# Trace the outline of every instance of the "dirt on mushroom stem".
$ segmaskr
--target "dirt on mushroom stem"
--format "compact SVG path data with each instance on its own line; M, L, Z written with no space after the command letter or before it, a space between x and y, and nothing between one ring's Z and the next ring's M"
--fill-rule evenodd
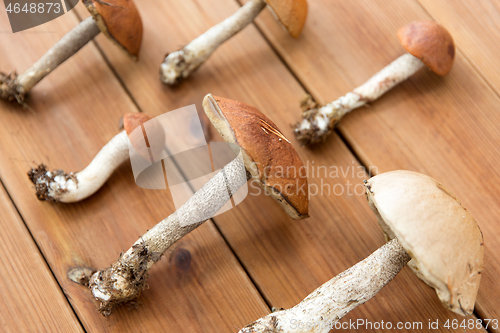
M100 291L104 292L110 297L105 301L100 299L98 310L102 315L106 316L110 315L115 307L123 303L134 301L139 297L143 289L147 286L146 282L150 265L160 260L162 255L160 252L156 252L150 251L144 242L132 245L132 250L129 255L129 259L125 261L121 260L123 255L121 255L118 261L106 269L95 272L90 279L88 285L94 295ZM117 275L121 278L121 288L117 289L114 285L117 281Z
M10 101L16 101L20 104L24 105L25 101L25 94L18 92L17 87L17 83L16 79L18 74L12 72L7 74L0 72L0 98Z
M202 65L219 46L236 34L253 21L256 16L265 8L266 2L262 0L250 0L241 7L232 15L216 25L212 27L204 33L190 42L190 43L180 50L169 53L160 67L160 78L163 83L170 85L174 85L178 84L189 77L198 67Z
M336 108L329 115L324 115L320 113L320 106L313 100L312 96L308 95L301 101L302 119L308 121L310 127L306 128L301 127L301 122L296 123L292 126L297 140L303 145L309 146L324 142L333 131L336 125L347 112L345 108L342 107ZM315 120L318 115L323 117L328 124L325 129L320 128Z
M109 316L117 306L126 303L136 301L146 286L146 281L148 277L148 273L153 264L160 260L165 251L153 251L152 249L156 245L150 240L143 241L141 236L141 240L132 246L125 254L121 254L118 260L108 268L96 272L90 277L89 286L91 292L99 303L98 310L103 316ZM203 221L179 228L173 234L166 248L205 222ZM172 222L176 219L174 212ZM146 235L143 236L147 239Z
M24 72L18 75L14 73L4 74L0 72L0 97L7 100L12 101L16 100L20 104L28 108L25 102L25 97L31 89L36 84L74 54L96 36L101 33L95 21L91 17L84 20L65 35L48 50L43 56Z
M57 183L55 179L57 177L63 177L66 181L72 179L76 185L78 184L78 180L75 174L71 173L66 173L62 170L58 170L50 171L48 169L44 164L41 164L36 167L28 171L28 175L33 184L35 185L37 198L42 201L44 200L49 201L57 201L60 196L69 190L60 187L52 188L50 184Z

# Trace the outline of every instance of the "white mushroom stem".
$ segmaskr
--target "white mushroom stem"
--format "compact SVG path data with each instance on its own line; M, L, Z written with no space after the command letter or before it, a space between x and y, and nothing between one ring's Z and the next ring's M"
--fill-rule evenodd
M180 208L148 231L110 267L93 274L90 280L90 288L93 295L100 303L99 310L103 315L109 315L116 305L137 298L144 287L148 272L150 268L172 244L212 217L229 201L231 196L242 186L247 182L248 177L242 159L236 158L219 172L199 190Z
M96 36L99 34L100 30L92 16L83 21L70 31L61 39L32 66L26 71L16 77L9 75L1 75L0 80L0 97L7 99L17 98L18 102L23 102L25 94L27 94L31 88L66 60L74 54Z
M303 333L308 332L313 333L328 333L339 319L356 307L364 303L376 295L386 284L392 280L409 261L410 256L395 238L383 246L359 263L338 275L315 290L296 306L292 308L272 313L256 321L242 329L240 333L261 333L286 332Z
M367 82L350 92L336 100L324 106L317 108L308 109L303 112L303 120L296 126L295 131L296 136L302 143L309 144L315 143L323 141L332 130L337 122L346 114L351 111L377 99L398 84L414 74L424 66L423 62L419 59L408 53L406 53L397 59L373 76Z
M160 70L160 77L163 82L170 85L175 84L186 78L210 56L217 48L217 47L237 33L253 21L256 16L263 10L266 4L263 0L250 0L229 18L211 28L203 34L195 39L182 49L169 54L161 65Z
M90 196L100 189L117 167L129 159L129 140L126 131L122 131L109 141L99 152L87 167L82 171L75 173L66 173L62 170L50 171L46 170L45 165L40 165L37 169L32 169L29 173L30 178L36 186L37 196L40 200L58 201L67 203L80 201Z

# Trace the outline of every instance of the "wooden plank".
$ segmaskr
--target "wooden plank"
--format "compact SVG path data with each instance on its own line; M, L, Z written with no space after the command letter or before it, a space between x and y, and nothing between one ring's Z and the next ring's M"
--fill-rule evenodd
M0 210L2 214L0 218L0 261L2 268L0 272L0 293L2 297L0 304L0 326L3 332L83 332L82 327L36 245L2 185L0 185Z
M146 332L163 331L186 332L231 332L246 323L249 317L256 317L266 314L268 308L212 223L207 223L170 249L161 262L153 268L148 282L150 289L144 291L137 310L122 307L109 318L104 318L97 312L89 290L70 281L66 275L69 269L83 265L96 268L103 268L110 264L142 234L149 228L174 211L170 191L142 190L135 185L129 164L123 164L101 191L79 204L55 204L38 201L26 173L35 161L68 171L81 169L86 166L99 149L118 132L118 119L123 113L138 111L94 45L90 44L52 73L34 89L30 103L36 114L24 111L14 104L0 102L2 121L0 125L0 176L59 282L87 331L92 332ZM0 40L1 70L25 69L48 49L52 44L77 23L74 14L70 14L21 34L3 34ZM114 63L119 68L135 73L138 69L130 60ZM5 14L0 21L0 31L9 31L9 26Z
M492 0L479 0L475 1L467 0L443 0L439 1L419 0L418 1L432 18L446 26L454 37L456 43L466 58L497 93L500 93L500 64L498 60L498 53L500 49L498 42L500 38L500 2Z
M493 296L500 293L500 287L496 278L500 271L500 253L497 239L500 233L497 217L500 213L499 189L493 185L500 179L497 169L500 153L500 115L497 110L500 101L498 97L463 55L463 47L460 43L469 30L454 30L458 46L455 68L446 78L438 77L424 70L420 72L376 102L369 108L358 110L345 117L340 126L340 130L366 165L377 167L380 172L397 169L409 169L429 174L449 186L476 218L484 234L486 247L485 268L476 308L481 317L488 319L500 319L500 300ZM395 35L399 27L415 19L431 19L416 1L358 1L354 2L310 0L308 23L301 38L296 42L291 41L267 13L259 17L258 24L273 45L301 81L320 103L333 100L365 82L368 78L404 52ZM329 139L324 149L334 149L336 139ZM299 120L299 109L296 105L291 112L296 114L294 120ZM459 15L455 19L460 22L463 16Z
M354 157L335 134L329 146L313 151L298 149L303 161L309 161L309 168L340 166L338 175L332 174L310 177L311 184L333 191L330 195L314 195L311 199L311 219L295 222L288 219L278 206L252 188L252 194L235 209L213 219L269 303L277 307L291 307L322 283L367 256L384 242L375 218L368 207L360 187L366 175ZM117 73L142 109L152 114L194 103L201 109L200 103L204 94L210 92L214 94L247 102L259 108L274 120L288 138L292 137L290 125L299 100L305 92L252 25L221 47L189 80L174 88L163 86L158 82L158 67L165 54L184 45L214 24L231 15L238 7L233 1L191 1L145 2L138 3L140 12L146 17L144 46L138 66L137 75L133 75L124 68L117 68ZM352 312L345 320L367 319L373 322L390 321L395 324L402 321L428 323L429 319L443 323L448 319L459 318L442 306L433 292L406 269L374 299ZM122 54L105 43L101 38L97 42L113 65L126 61ZM347 193L349 185L353 191L354 184L358 184L358 196ZM258 317L247 317L248 323ZM297 43L283 36L290 44ZM439 331L448 331L441 325ZM260 15L269 16L267 12Z

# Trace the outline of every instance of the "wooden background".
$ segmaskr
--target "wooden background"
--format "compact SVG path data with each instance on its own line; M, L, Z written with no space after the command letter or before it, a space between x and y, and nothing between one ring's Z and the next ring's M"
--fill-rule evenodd
M484 232L486 249L485 268L474 315L483 319L500 319L500 246L497 240L500 235L500 175L497 167L500 163L500 60L500 3L496 0L310 0L308 21L301 37L296 41L287 35L266 9L251 26L222 46L191 79L172 89L159 83L158 68L165 54L179 48L232 13L242 4L234 0L144 0L136 2L144 21L144 37L139 63L133 63L101 34L32 90L30 104L33 114L12 103L0 102L0 228L1 250L0 289L0 332L80 331L101 332L237 332L240 327L270 312L270 307L290 307L333 276L361 260L385 242L364 197L346 192L368 176L358 171L363 166L379 173L399 168L427 173L447 185L470 211ZM202 97L209 93L243 101L256 106L271 118L294 143L303 159L311 166L337 166L347 174L336 177L309 177L311 186L337 188L337 193L311 196L309 220L291 221L268 197L251 195L235 209L218 216L175 244L150 272L149 287L142 295L137 309L123 307L106 319L98 313L87 289L68 280L66 271L76 266L105 268L149 228L175 210L169 191L140 190L134 183L129 163L125 163L95 196L73 205L38 202L26 173L36 162L73 172L85 167L102 146L118 132L117 121L124 112L146 112L154 116L194 103L201 112ZM302 148L294 141L290 124L300 119L299 100L308 92L320 103L331 101L354 88L404 52L394 33L401 26L414 19L433 19L445 25L454 37L458 48L455 67L448 76L440 78L424 69L367 108L350 113L324 145L313 150ZM441 332L451 331L442 326L449 319L463 320L443 307L434 292L406 268L373 299L351 312L343 321L362 319L373 322L427 322L439 320ZM72 12L42 26L12 35L3 4L0 16L0 71L25 70L88 13L80 3Z

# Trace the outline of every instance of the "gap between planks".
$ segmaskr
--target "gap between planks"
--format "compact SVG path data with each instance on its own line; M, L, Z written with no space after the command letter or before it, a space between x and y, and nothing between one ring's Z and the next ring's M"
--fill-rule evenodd
M0 186L5 192L11 204L15 210L27 231L42 259L51 275L64 297L69 307L73 313L83 331L87 332L84 326L71 303L68 297L54 273L47 260L44 254L39 245L34 237L25 220L14 201L11 196L11 195L4 184L3 180L0 177Z
M455 44L455 47L457 51L457 53L460 53L463 58L464 58L466 62L478 75L493 93L495 95L500 98L500 92L497 90L495 85L485 76L472 59L468 56L466 52L461 52L459 47ZM420 1L421 0L414 0L415 3L418 4L427 15L435 21L439 23L439 21L434 18L431 14Z
M478 75L485 83L494 94L500 97L500 95L494 88L491 82L485 77L483 75L478 69L470 58L463 52L461 52L459 47L455 44L456 52L461 54L467 63ZM484 320L485 318L479 314L478 310L475 307L472 315L481 320L482 325L484 330L489 333L494 333L490 328L486 328L484 324L485 322ZM414 0L431 19L439 23L430 13L420 2L419 0ZM343 134L340 134L342 132L337 130L337 131L343 140L344 140Z
M461 54L465 60L468 65L473 69L485 84L489 88L493 94L500 98L500 94L493 83L485 76L472 59L468 56L466 52L461 52L459 46L455 45L457 52ZM479 319L481 319L481 323L486 332L493 333L492 328L486 328L484 324L486 317L481 315L475 307L473 314ZM439 23L439 22L427 9L421 2L420 0L414 0L415 3L433 20Z

